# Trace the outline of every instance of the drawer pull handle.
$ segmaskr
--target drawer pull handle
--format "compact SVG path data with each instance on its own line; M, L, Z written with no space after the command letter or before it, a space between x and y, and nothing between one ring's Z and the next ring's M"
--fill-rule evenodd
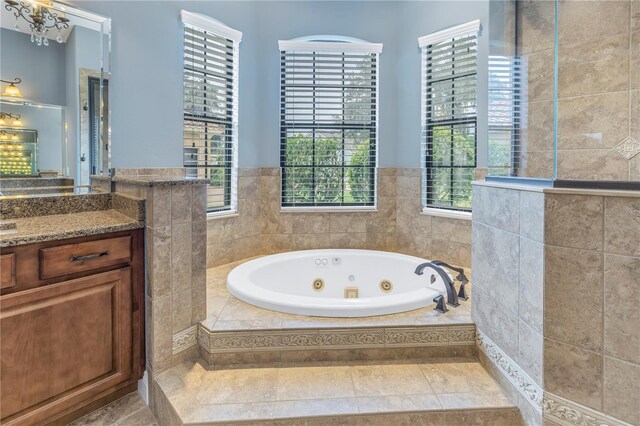
M110 255L109 251L104 251L106 252L97 253L89 255L81 256L73 256L69 258L69 261L74 262L80 262L93 259L102 257Z

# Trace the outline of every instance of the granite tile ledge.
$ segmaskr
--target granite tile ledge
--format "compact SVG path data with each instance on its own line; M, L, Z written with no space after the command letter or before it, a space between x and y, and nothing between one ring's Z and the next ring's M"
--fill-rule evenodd
M15 219L17 227L17 232L5 235L0 235L0 247L11 247L40 242L66 239L144 228L144 222L136 220L114 210L102 210L100 211L86 212L55 215L39 216Z
M202 185L210 183L209 179L203 178L195 178L175 176L142 175L117 175L112 178L112 182L126 184L148 187L178 186L181 185Z
M111 208L112 198L111 193L90 193L88 194L52 194L28 196L19 196L14 198L10 196L0 199L0 216L4 219L15 219L31 217L72 214L73 213L107 210Z
M145 209L145 200L138 198L118 193L111 193L112 197L112 208L118 212L121 213L130 218L139 221L145 221L146 210Z
M71 178L65 177L53 177L49 178L39 177L34 177L32 178L0 178L0 188L4 190L8 189L12 189L40 187L46 187L73 186L75 181Z

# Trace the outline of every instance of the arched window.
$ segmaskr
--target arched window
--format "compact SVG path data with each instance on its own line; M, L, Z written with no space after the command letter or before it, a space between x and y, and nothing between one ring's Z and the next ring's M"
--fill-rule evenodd
M317 35L279 42L281 54L281 142L282 208L324 207L369 208L376 206L376 187L378 100L378 58L383 45L348 37Z

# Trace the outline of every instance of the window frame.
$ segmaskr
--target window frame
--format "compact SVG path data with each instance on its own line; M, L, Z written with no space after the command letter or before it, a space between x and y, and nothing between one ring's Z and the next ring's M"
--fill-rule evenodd
M455 180L454 175L456 169L467 169L476 170L478 162L478 118L477 83L478 77L477 58L478 35L481 23L477 20L418 38L421 51L421 83L422 125L423 129L422 144L423 148L422 157L423 180L422 185L422 210L426 213L442 210L451 214L458 214L465 216L471 213L471 208L455 206L454 188ZM434 79L428 77L433 72L427 69L428 59L436 44L452 39L451 47L455 49L455 39L475 34L476 50L476 71L458 75L452 74ZM465 107L456 107L455 86L457 80L466 79L471 76L475 77L475 111L473 117L464 117L456 118L456 109ZM454 131L457 126L473 127L473 158L472 163L464 165L454 165ZM433 85L445 82L450 82L449 88L443 91L451 94L451 104L450 113L446 118L439 119L432 117L432 100L428 94ZM449 144L450 158L450 164L446 166L436 165L434 161L434 131L439 128L446 128L451 135ZM437 170L449 169L449 205L435 203L433 188ZM455 56L451 56L452 69L455 69Z
M229 27L214 19L207 16L182 10L180 14L184 26L183 43L183 55L186 54L187 28L220 38L232 46L231 62L227 59L219 59L211 63L226 69L227 78L231 83L227 82L221 87L226 92L224 96L225 101L224 114L217 115L195 114L191 111L187 112L185 90L185 77L187 73L195 73L191 69L187 69L187 61L183 61L183 164L185 168L206 168L212 170L223 170L223 206L210 207L207 200L207 216L233 215L237 213L238 148L239 58L239 45L242 37L242 33ZM198 147L186 147L184 133L194 128L198 123L204 127L203 139L209 141L208 126L213 125L219 126L223 130L220 134L224 139L224 159L222 165L190 165L187 159L189 149L198 149ZM206 75L204 72L202 84L207 85ZM204 161L208 161L209 153L204 153ZM207 198L212 187L210 183L207 189ZM202 160L197 158L194 162L198 163ZM193 123L189 127L186 123ZM205 150L211 147L207 146Z
M366 42L362 40L339 36L308 36L279 42L281 71L280 78L280 166L281 173L280 184L280 203L282 211L294 211L335 210L339 211L362 210L375 210L377 206L377 184L379 107L379 55L383 44ZM367 124L355 123L347 123L343 113L341 122L327 123L317 123L315 111L318 103L317 88L333 88L329 85L318 85L316 81L316 54L328 53L342 56L342 69L345 70L345 55L352 53L367 53L372 55L371 75L374 77L370 91L372 97L370 113L371 120ZM312 168L312 188L315 188L316 170L320 168L339 168L342 187L340 191L341 202L318 202L315 193L311 202L292 202L287 199L287 168ZM298 53L313 54L312 82L309 87L313 94L312 101L312 118L310 123L286 119L288 106L286 91L287 87L286 56ZM318 165L315 150L317 141L316 132L325 130L340 133L342 160L340 165ZM291 130L311 133L313 148L311 164L301 165L292 165L287 162L286 142ZM369 151L369 165L357 166L348 165L345 161L345 134L350 131L368 131ZM369 168L369 187L370 201L365 203L355 202L345 202L345 178L348 169ZM342 87L343 95L346 88ZM347 74L343 72L343 79ZM341 88L332 87L337 90Z

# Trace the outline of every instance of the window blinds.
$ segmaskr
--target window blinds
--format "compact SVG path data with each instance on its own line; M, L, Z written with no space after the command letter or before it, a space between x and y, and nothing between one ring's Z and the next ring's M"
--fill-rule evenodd
M522 167L527 165L521 164L524 156L520 150L524 149L521 129L526 129L527 105L526 97L527 95L526 60L518 57L489 56L488 65L488 90L489 94L488 107L488 170L491 175L499 175L518 176Z
M375 206L376 179L378 56L382 45L362 43L357 50L349 43L311 42L281 42L281 143L282 207L347 206Z
M183 160L188 176L210 179L208 191L208 212L235 211L237 202L237 134L238 100L238 46L241 34L207 17L182 11L182 19L185 24L184 33L184 115L183 126L184 156Z
M471 183L474 178L476 163L477 113L476 89L477 60L477 36L479 29L479 21L473 22L420 38L419 43L422 50L422 104L424 171L423 191L425 207L469 211L471 207Z

